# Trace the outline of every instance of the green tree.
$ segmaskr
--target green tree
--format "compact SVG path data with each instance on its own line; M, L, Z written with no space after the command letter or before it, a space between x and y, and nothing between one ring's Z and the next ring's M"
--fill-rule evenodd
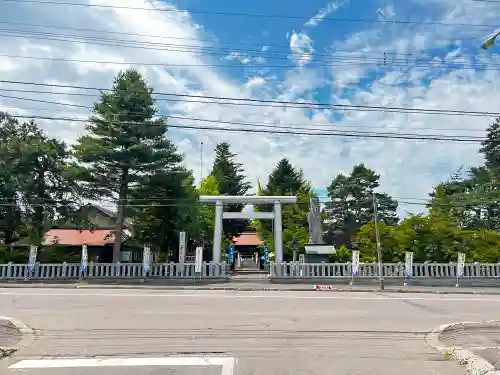
M309 234L308 229L308 222L307 215L309 211L309 198L311 194L311 188L310 183L305 180L302 171L293 167L293 166L287 158L283 158L278 163L269 176L266 186L259 189L259 195L275 195L296 196L298 200L297 204L289 205L283 205L282 211L284 260L291 260L293 253L293 242L301 244L299 251L303 251L303 245L307 243ZM261 237L270 248L274 249L273 227L271 222L267 221L260 221L257 226L258 231ZM273 207L269 205L258 205L257 210L262 211L272 211Z
M33 244L39 244L42 240L45 232L57 218L75 207L79 202L79 187L73 179L73 171L68 162L70 153L65 143L55 139L47 137L34 121L20 123L6 114L0 115L1 125L0 135L2 140L0 147L1 190L11 205L4 207L7 211L4 220L7 231L4 235L4 241L12 240L16 222L22 218L26 225L23 229L22 234L27 235Z
M438 262L445 262L456 261L458 252L464 252L468 261L489 262L497 262L500 255L500 233L485 229L472 230L459 228L450 217L432 213L426 216L412 216L395 225L387 225L383 222L379 224L382 252L384 261L393 262L404 261L404 252L409 251L414 252L414 262L423 262L427 261ZM363 260L373 262L376 258L376 236L374 222L373 220L360 229L357 235Z
M185 231L190 234L194 232L198 207L198 195L194 183L194 178L191 172L187 170L180 164L182 156L173 152L171 164L146 176L143 182L135 188L131 189L130 196L131 207L126 214L134 219L134 238L141 243L148 243L168 253L172 249L178 250L178 237L180 231Z
M215 207L213 204L202 204L204 205L199 205L198 214L196 221L196 237L207 246L205 247L211 250L213 241L214 229ZM213 175L209 175L200 182L199 195L211 195L213 196L220 195L217 179ZM206 254L209 256L210 252Z
M18 194L19 190L19 182L16 177L16 173L11 162L13 156L12 149L12 144L13 138L17 135L18 121L4 113L0 112L0 207L0 243L5 244L9 244L13 242L17 239L22 226L22 211L20 205Z
M131 69L118 74L110 91L101 94L100 100L94 104L93 113L86 128L89 134L80 137L74 148L74 155L85 166L81 168L80 179L86 182L88 190L103 197L117 199L117 215L113 256L115 262L120 260L120 255L125 208L129 199L130 188L148 180L148 176L162 169L171 162L176 163L178 159L172 144L165 136L167 129L166 118L158 117L152 92L144 78L135 70Z
M215 152L215 156L211 173L217 181L218 185L218 190L221 195L240 196L244 196L251 187L251 184L245 181L246 177L244 176L242 164L235 161L236 154L231 153L229 143L223 142L216 145ZM223 231L227 239L231 239L236 236L247 228L248 224L247 220L235 219L224 220L223 227ZM230 204L225 207L225 210L231 212L240 212L245 206L241 204Z
M355 166L349 176L338 174L327 189L329 200L325 205L323 213L326 228L325 239L325 243L343 244L350 248L355 241L357 231L373 219L374 214L373 207L373 194L375 189L379 187L379 182L380 176L363 164ZM385 193L375 193L376 200L379 219L389 225L393 224L398 222L398 217L396 212L398 205L397 201L393 199ZM341 237L341 242L337 241L336 237Z
M485 166L471 168L464 172L462 167L446 181L438 184L430 195L431 199L429 206L431 212L448 216L454 220L460 228L472 230L480 228L500 231L500 119L497 118L487 129L487 136L479 151L483 154L485 161Z
M485 167L477 167L469 170L465 176L461 169L456 173L451 176L449 180L438 184L430 194L431 198L429 206L431 213L448 216L454 220L458 226L464 229L471 229L480 228L500 230L500 191L497 183L491 171Z
M487 135L486 139L482 141L482 146L479 151L484 155L486 168L492 172L497 180L500 178L500 118L497 118L487 129Z

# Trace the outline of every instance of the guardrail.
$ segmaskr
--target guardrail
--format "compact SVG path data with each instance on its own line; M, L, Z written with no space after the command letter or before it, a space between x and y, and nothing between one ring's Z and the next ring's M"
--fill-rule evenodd
M155 263L150 265L149 271L146 275L142 263L123 263L111 264L89 263L85 271L82 268L81 264L72 263L54 264L35 264L32 269L26 264L0 264L0 281L5 280L53 280L102 279L187 279L203 278L206 279L228 278L226 263L213 263L209 262L202 265L201 272L195 272L195 264L189 263L180 264L178 263Z
M351 280L354 282L373 281L379 278L378 263L360 263L357 274L353 275L352 263L301 263L293 263L270 264L270 278L284 281L291 280L317 280L332 281ZM413 282L425 281L432 282L439 279L444 280L457 280L457 265L452 263L413 263L412 268L411 277L407 278ZM500 264L464 263L463 272L458 279L461 280L491 280L500 286ZM389 280L402 280L408 277L407 275L404 263L384 263L382 267L384 279Z

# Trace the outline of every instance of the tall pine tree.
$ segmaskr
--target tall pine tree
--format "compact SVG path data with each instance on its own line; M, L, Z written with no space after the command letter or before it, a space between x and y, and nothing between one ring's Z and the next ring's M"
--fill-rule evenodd
M244 196L251 187L251 184L245 181L246 177L244 177L242 164L235 161L236 154L233 154L230 150L230 146L227 142L223 142L216 145L215 152L215 156L212 169L211 174L217 180L218 190L221 195ZM224 220L223 229L225 236L230 239L244 231L248 225L247 220ZM231 212L240 212L245 206L240 204L234 204L226 206L225 210Z
M498 181L500 178L500 118L498 118L487 128L487 138L482 141L482 146L480 152L484 155L486 168L491 171Z
M143 181L146 176L164 168L170 161L179 162L178 157L173 156L174 150L172 144L165 137L167 127L166 118L158 117L152 92L144 78L135 70L131 69L118 74L110 91L101 94L100 100L94 104L93 113L86 128L89 134L80 137L74 148L74 154L83 165L81 179L87 182L87 187L104 197L115 198L117 205L117 215L113 253L113 262L120 261L120 256L124 216L131 187Z
M500 230L500 119L498 118L487 128L487 137L482 142L480 150L485 160L485 165L480 167L474 167L463 173L462 168L451 176L449 180L438 184L430 195L432 199L429 204L431 214L449 216L459 227L469 229L483 228L494 230Z
M380 176L363 164L355 166L349 176L338 174L327 189L329 198L329 202L325 203L324 215L326 227L325 242L338 245L343 244L350 247L355 239L357 231L363 226L372 220L374 216L373 205L373 193L375 189L379 187L379 182ZM397 201L393 199L385 193L375 193L379 219L390 225L394 224L398 222L398 217L396 212L398 205Z
M299 250L303 250L303 245L307 243L309 235L308 226L309 199L311 192L311 188L310 183L305 180L302 171L294 167L287 158L283 158L277 164L270 174L266 185L259 191L259 195L278 196L296 196L298 200L297 204L289 205L283 205L282 210L284 259L291 260L292 258L294 243L301 244ZM273 228L273 223L270 221L262 220L257 224L257 228L261 237L267 245L274 249ZM260 211L272 211L273 207L269 205L260 205L256 208Z

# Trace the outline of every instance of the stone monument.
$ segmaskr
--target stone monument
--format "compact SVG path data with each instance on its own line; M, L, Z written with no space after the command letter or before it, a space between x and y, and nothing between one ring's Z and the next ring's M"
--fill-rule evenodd
M314 244L318 245L323 244L321 212L319 200L317 196L311 196L309 204L310 204L308 216L309 232L309 244Z
M308 216L309 234L309 244L305 245L306 258L306 262L311 263L315 263L328 262L330 255L335 254L335 247L332 245L325 245L323 241L323 235L320 203L318 197L312 196L309 203L310 204Z

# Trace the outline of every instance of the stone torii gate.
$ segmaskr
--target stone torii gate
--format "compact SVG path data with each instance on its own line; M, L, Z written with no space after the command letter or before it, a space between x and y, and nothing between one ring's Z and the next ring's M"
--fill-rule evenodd
M214 230L213 245L213 263L221 263L222 223L224 219L269 219L274 220L274 231L275 263L283 263L282 217L282 204L293 204L297 202L296 196L200 196L200 203L215 204ZM274 204L274 212L224 212L224 204Z

